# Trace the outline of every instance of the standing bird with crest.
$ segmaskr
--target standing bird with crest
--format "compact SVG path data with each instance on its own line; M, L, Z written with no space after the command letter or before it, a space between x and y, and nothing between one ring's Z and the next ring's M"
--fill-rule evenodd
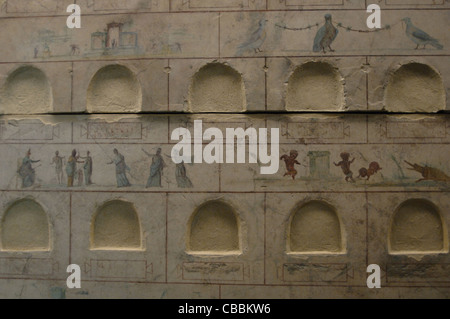
M263 19L259 20L257 29L254 31L252 33L245 42L241 44L238 48L236 55L239 56L243 55L246 52L251 51L255 51L253 52L258 53L262 52L261 47L265 41L267 36L266 30L265 29L267 21L266 19Z

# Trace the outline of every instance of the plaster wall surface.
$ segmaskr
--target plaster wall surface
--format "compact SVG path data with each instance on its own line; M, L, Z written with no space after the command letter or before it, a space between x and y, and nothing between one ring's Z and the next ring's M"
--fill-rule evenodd
M0 0L0 112L0 298L283 298L450 298L449 228L450 224L450 100L449 34L450 1L409 0L408 4L395 0L376 1L381 8L382 29L371 30L366 26L368 1L352 0L221 0L134 0L126 1L80 0L82 29L69 29L66 25L68 0ZM279 129L279 142L274 144L279 153L271 162L279 164L274 174L262 174L261 150L250 140L245 141L245 163L226 162L226 128L255 129L259 142L264 129ZM178 142L171 135L178 128L187 129L198 146L224 161L173 163L172 151ZM66 267L74 263L82 268L82 289L68 289ZM381 266L381 289L368 289L366 267L372 263ZM197 121L202 121L202 133L210 129L216 134L203 139L194 134ZM223 133L223 152L209 143L213 137L219 142L218 130Z

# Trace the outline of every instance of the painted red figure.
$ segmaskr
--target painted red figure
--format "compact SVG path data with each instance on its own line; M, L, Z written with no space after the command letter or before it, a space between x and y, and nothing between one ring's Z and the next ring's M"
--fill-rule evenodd
M285 154L286 155L282 155L280 159L285 161L287 172L282 176L291 176L293 180L297 174L297 172L294 167L295 164L301 165L296 159L298 156L298 152L294 150L291 150L289 156Z
M364 168L361 168L359 171L359 176L357 176L363 178L367 177L367 180L369 180L371 176L378 172L378 171L382 169L378 163L379 162L371 162L368 169Z
M353 178L353 173L350 169L350 165L354 162L355 158L354 158L351 160L349 160L350 156L350 154L346 152L344 152L340 154L340 156L342 159L343 160L338 163L334 163L335 166L340 166L345 176L346 176L345 179L347 182L352 181L350 182L355 182Z

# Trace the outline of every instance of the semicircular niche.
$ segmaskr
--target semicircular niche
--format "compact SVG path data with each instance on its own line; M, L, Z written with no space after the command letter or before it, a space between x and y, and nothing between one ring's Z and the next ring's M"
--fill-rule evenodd
M134 73L126 67L121 65L109 65L100 69L93 77L89 85L87 95L87 111L91 113L128 113L141 111L142 105L142 91L140 83Z
M120 200L112 200L102 205L97 211L94 217L91 227L91 249L106 250L137 250L142 248L141 233L141 229L138 215L133 205L128 202Z
M220 63L209 63L201 68L194 76L189 91L189 107L192 112L241 112L245 111L246 105L245 89L242 77L238 72L231 67Z
M345 251L342 233L341 224L335 209L330 205L321 201L311 201L297 208L292 214L288 231L287 242L287 251L290 253L336 253Z
M30 199L21 199L12 204L6 211L2 219L1 228L1 246L2 250L11 251L46 251L50 250L50 230L48 217L42 206L35 201Z
M411 199L402 203L396 210L391 222L389 236L389 251L392 253L426 253L441 252L446 249L446 244L444 226L438 210L431 202L421 199Z
M47 77L44 72L37 68L32 66L21 66L9 75L3 88L1 103L3 105L1 111L6 114L38 114L51 112L53 107L53 102L52 89Z
M191 218L189 226L187 248L188 252L213 253L239 253L241 249L240 245L239 226L239 221L233 208L228 204L218 201L212 201L202 205L196 210Z
M403 65L391 75L386 87L385 96L385 107L387 111L394 112L436 112L440 110L444 110L446 106L446 95L444 85L441 77L437 71L427 65L419 63L409 63Z
M344 87L341 80L341 76L337 69L330 64L325 62L307 62L296 68L289 79L286 98L286 111L338 111L342 109L345 103L344 98Z

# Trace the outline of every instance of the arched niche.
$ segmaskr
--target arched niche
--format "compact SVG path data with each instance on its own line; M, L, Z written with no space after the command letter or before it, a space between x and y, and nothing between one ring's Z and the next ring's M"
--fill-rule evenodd
M140 83L134 73L126 67L121 65L109 65L100 69L93 77L89 85L87 95L87 111L91 113L124 113L137 112L141 111L142 105L142 92Z
M245 89L243 80L241 75L231 67L220 63L211 63L204 66L194 75L189 92L189 104L191 112L241 112L245 111L246 105Z
M403 65L394 72L390 77L386 87L385 96L385 107L387 111L394 112L435 112L446 109L446 95L443 82L439 73L431 67L425 64L417 63L409 63Z
M345 245L343 242L343 233L340 221L335 209L330 205L322 201L311 201L295 208L291 216L288 230L287 243L287 253L339 253L345 251Z
M52 89L47 77L42 70L28 65L20 67L11 73L7 78L5 85L3 89L1 101L2 107L1 111L6 114L37 114L51 112L53 107L53 102Z
M112 200L100 206L94 216L91 226L91 249L106 250L137 250L142 248L141 229L138 215L132 203L121 200Z
M296 68L289 79L286 100L286 111L338 111L342 109L345 103L344 98L344 88L340 74L336 68L330 64L325 62L307 62Z
M418 254L441 252L448 250L445 225L436 206L427 200L421 199L411 199L402 203L395 211L391 222L388 241L389 243L389 251L394 254L411 253L420 253Z
M188 232L187 251L195 253L215 254L228 253L238 253L241 251L240 236L240 224L236 213L230 205L220 201L210 201L198 207L191 217L189 223Z
M40 204L31 199L21 199L9 206L4 215L1 222L1 249L7 251L46 251L50 250L50 230L49 221L46 213Z

